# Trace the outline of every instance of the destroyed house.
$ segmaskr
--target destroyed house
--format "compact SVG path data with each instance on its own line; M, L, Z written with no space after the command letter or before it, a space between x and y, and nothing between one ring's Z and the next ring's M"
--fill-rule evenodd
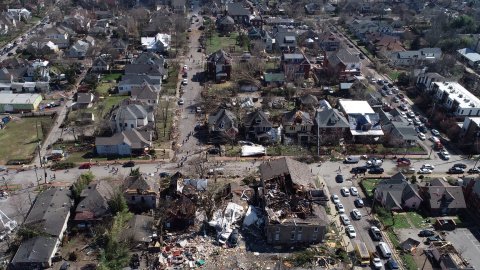
M145 174L142 174L138 176L131 176L127 177L126 181L127 185L127 189L124 193L124 197L129 205L133 207L148 209L152 209L157 207L158 205L160 193L159 185L156 180L150 177Z
M314 189L313 177L309 168L306 164L287 158L283 158L260 164L261 183L264 191L260 195L265 218L267 243L272 244L318 243L324 239L326 228L329 223L325 208L311 200L310 194L310 190Z
M194 179L184 179L184 176L180 172L176 172L170 179L169 191L166 204L167 206L167 216L165 224L165 228L168 230L183 230L195 225L196 209L195 202L198 198L199 191L204 190L204 186L206 189L206 180L190 181Z

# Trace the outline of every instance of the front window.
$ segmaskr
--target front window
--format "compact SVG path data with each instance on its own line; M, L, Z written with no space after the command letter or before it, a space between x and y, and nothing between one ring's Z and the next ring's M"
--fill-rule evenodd
M290 131L294 131L295 130L295 126L291 126L290 129Z

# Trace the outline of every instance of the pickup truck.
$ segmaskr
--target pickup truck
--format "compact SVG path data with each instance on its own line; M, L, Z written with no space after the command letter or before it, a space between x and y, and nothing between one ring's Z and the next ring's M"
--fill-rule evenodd
M383 159L379 159L373 158L374 159L370 159L366 162L366 166L368 167L371 167L382 166L383 162Z
M369 230L369 231L371 235L373 240L377 241L381 241L382 239L382 235L379 229L375 226L371 226Z

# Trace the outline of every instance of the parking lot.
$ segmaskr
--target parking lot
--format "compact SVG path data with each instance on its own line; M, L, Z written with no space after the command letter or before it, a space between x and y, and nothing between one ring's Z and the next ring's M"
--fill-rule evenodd
M448 232L445 238L449 241L453 243L458 252L468 261L469 261L472 267L476 269L480 266L480 240L480 230L475 228L457 228L456 230Z

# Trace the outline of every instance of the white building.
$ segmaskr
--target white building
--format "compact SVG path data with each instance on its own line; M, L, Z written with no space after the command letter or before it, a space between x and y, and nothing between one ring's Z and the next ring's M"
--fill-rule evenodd
M413 51L400 51L392 53L390 59L390 63L395 66L409 66L429 64L434 63L441 59L442 52L440 48L424 48L419 50Z
M171 35L158 33L155 37L142 37L141 39L141 43L144 50L147 50L147 52L162 52L170 50L171 39Z
M369 137L375 141L379 141L379 137L384 135L380 122L380 118L378 114L373 111L373 110L367 101L350 100L340 99L339 102L339 107L340 111L344 113L349 123L351 134L354 138L357 137Z
M432 88L436 101L447 108L457 116L480 116L480 100L461 85L456 82L434 82Z

